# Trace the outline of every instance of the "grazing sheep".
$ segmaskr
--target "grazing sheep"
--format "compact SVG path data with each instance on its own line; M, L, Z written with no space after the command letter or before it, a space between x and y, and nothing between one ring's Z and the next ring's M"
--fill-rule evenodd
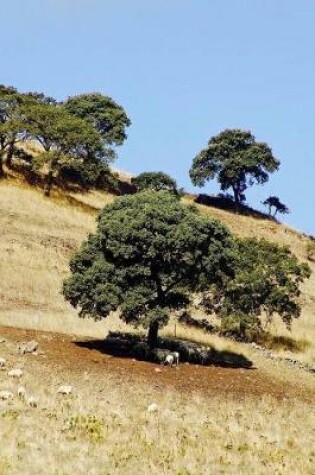
M25 387L21 386L19 386L18 389L18 396L23 399L26 397L26 391Z
M147 360L149 355L150 349L148 344L144 342L139 342L134 346L133 351L134 353L137 358L143 360Z
M6 364L6 360L4 358L0 358L0 368L4 368Z
M147 412L154 413L152 412L157 412L158 410L158 405L155 403L153 403L149 405L147 409Z
M175 361L175 359L173 355L174 354L168 354L165 359L164 361L164 365L166 365L173 366Z
M8 376L15 378L20 378L22 376L23 372L21 369L17 368L16 369L12 369L12 370L8 372Z
M172 352L171 354L174 358L174 363L177 367L179 364L180 355L179 352Z
M13 399L13 393L9 391L0 391L0 399L4 400Z
M64 386L60 386L57 391L58 394L66 395L70 395L71 394L73 390L72 386L68 385L62 385Z
M29 353L35 353L38 347L38 343L35 341L33 340L28 342L24 342L19 346L18 351L18 353L22 355Z
M31 407L37 407L38 405L38 401L35 397L31 396L32 397L29 397L27 401L27 405L29 405Z
M165 350L158 348L154 348L156 349L151 350L148 356L151 360L160 364L165 364L165 360L166 358L170 353L170 351L169 350Z
M198 349L199 361L202 364L200 365L204 365L208 363L209 355L208 356L208 351L205 349Z

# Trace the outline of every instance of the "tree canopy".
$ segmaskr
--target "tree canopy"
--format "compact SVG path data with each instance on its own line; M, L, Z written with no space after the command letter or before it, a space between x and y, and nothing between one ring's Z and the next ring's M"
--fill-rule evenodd
M207 310L216 312L222 319L223 323L230 322L239 326L238 330L244 335L246 328L255 327L257 331L261 330L263 315L269 323L275 314L279 315L289 330L293 319L299 317L301 309L298 299L300 295L300 284L310 276L310 269L307 264L300 263L287 247L266 241L252 238L235 239L235 252L233 261L234 269L234 275L232 279L226 279L220 287L216 286L213 293L204 300Z
M21 94L15 88L2 85L0 85L0 178L3 174L3 162L10 164L17 143L25 139L27 130L27 126L24 120L23 111L31 99L25 94Z
M177 185L176 181L164 172L144 172L135 177L133 177L131 181L133 185L137 188L137 191L152 190L158 191L163 190L168 191L175 194L178 194Z
M28 137L38 142L45 152L35 157L33 164L39 168L40 161L47 168L47 177L45 189L45 194L49 196L54 174L56 174L61 165L65 162L69 164L77 159L84 161L97 158L105 162L111 158L103 147L100 135L91 124L84 120L71 115L62 105L56 104L50 101L36 100L33 104L24 109L24 119L28 128Z
M71 276L64 284L63 291L65 297L73 306L78 307L80 316L87 316L97 319L107 317L111 311L119 310L121 318L128 323L149 328L149 341L152 346L156 345L158 329L168 321L171 311L188 308L193 293L205 290L212 284L220 284L232 271L231 255L233 247L233 240L227 229L217 221L210 221L198 213L196 209L183 205L170 193L163 191L158 192L146 191L131 196L119 198L112 204L106 206L100 215L96 234L90 236L70 262Z
M35 173L45 177L45 194L49 195L54 177L58 176L63 180L68 180L91 186L105 186L109 183L113 184L114 180L110 171L109 164L116 156L115 146L121 145L126 138L126 129L131 123L123 108L112 99L99 93L83 94L69 98L66 102L59 102L53 98L40 92L20 93L15 87L0 86L0 177L4 174L3 167L4 163L10 168L13 157L19 159L19 165L25 165ZM29 140L38 144L37 150L31 153L27 149L15 146L20 142Z
M201 151L194 159L190 171L190 175L192 182L195 186L204 186L205 182L217 178L221 190L225 191L231 188L233 190L235 202L238 205L245 200L245 192L247 188L255 183L259 184L263 184L267 182L269 178L269 174L279 169L280 162L273 156L271 148L265 143L256 141L251 132L238 129L226 129L209 140L207 148Z
M130 126L131 122L124 109L111 98L100 93L91 93L89 94L82 94L75 96L69 97L65 104L65 108L72 114L82 119L88 120L100 134L103 140L106 145L121 145L127 137L126 132L126 128Z

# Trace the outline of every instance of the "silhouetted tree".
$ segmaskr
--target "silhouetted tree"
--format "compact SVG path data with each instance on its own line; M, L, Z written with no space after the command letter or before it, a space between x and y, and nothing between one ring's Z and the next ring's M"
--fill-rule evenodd
M281 214L287 214L290 212L287 206L281 202L279 198L276 196L269 196L262 204L269 207L269 212L270 216L272 212L272 208L274 208L273 216L275 217L278 212Z

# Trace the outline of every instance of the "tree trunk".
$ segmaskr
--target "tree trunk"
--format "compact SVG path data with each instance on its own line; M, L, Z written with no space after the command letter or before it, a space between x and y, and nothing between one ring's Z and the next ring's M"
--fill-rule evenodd
M0 177L1 179L4 175L3 164L3 158L1 152L0 155Z
M54 171L50 170L47 176L47 178L44 187L44 195L47 197L51 196L50 195L53 183L53 172Z
M236 185L232 186L232 187L234 195L235 205L236 203L236 209L238 210L240 206L240 196L239 187Z
M1 142L0 147L0 178L4 177L5 175L4 168L5 152L5 148L3 144Z
M7 152L6 163L7 167L11 168L13 155L14 153L14 144L10 144L10 145Z
M159 326L158 321L153 321L150 325L148 333L148 343L150 348L152 349L157 347L158 341L158 334Z

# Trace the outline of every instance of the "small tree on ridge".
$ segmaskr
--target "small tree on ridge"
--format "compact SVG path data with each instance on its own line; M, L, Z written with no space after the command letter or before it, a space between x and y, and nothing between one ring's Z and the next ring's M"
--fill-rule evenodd
M255 183L262 184L266 183L269 178L269 174L279 169L280 162L273 156L272 151L268 145L261 142L257 142L251 132L238 129L227 129L209 140L207 148L203 150L194 158L192 166L190 170L190 177L194 186L204 186L205 182L216 177L220 185L222 192L232 188L236 205L238 205L245 200L245 192L247 188Z

